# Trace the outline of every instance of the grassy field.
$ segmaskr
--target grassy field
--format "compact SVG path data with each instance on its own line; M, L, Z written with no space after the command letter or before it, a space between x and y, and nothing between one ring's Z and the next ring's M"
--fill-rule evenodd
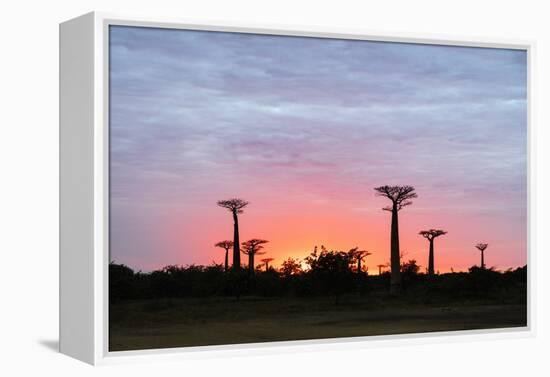
M526 306L517 304L483 304L474 302L432 305L412 303L395 300L386 301L382 304L374 300L357 297L343 298L337 306L331 298L261 298L247 297L237 301L231 298L134 300L118 302L110 306L110 351L261 342L313 339L442 331L515 327L526 326Z

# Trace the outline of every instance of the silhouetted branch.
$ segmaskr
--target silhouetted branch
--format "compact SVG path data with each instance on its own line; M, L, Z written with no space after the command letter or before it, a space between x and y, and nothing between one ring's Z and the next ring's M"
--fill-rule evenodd
M233 241L227 240L223 240L225 241L220 241L213 246L223 248L228 250L229 249L233 247Z
M398 211L399 210L406 206L412 205L411 199L417 198L417 195L413 186L386 186L375 187L376 195L388 198L392 201L392 207L384 207L383 210L391 211L394 205Z
M246 207L249 203L249 202L243 200L238 198L233 198L231 199L225 200L221 200L217 202L217 205L221 207L226 208L231 212L242 213L242 208Z
M447 234L447 232L443 230L439 229L431 229L429 230L424 230L419 232L419 235L431 241L433 239L443 235Z
M263 244L265 244L269 242L269 241L261 239L253 239L246 241L241 244L242 246L241 250L244 254L248 255L252 254L253 255L261 255L266 253L264 252L260 252L258 251L264 248Z
M479 243L476 245L475 246L478 250L483 251L488 247L488 244L486 243Z

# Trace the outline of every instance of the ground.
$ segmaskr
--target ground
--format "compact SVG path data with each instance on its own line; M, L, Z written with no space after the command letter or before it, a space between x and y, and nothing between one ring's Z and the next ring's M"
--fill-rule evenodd
M343 297L336 305L334 298L266 298L244 297L238 301L231 298L127 300L114 303L110 310L110 351L262 342L413 333L478 329L521 327L527 326L526 305L517 304L468 302L440 304L426 304L410 303L394 300L382 305L369 298L357 297Z

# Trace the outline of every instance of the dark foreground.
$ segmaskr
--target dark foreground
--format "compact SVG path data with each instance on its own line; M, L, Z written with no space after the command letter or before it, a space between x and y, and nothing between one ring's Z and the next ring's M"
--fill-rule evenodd
M527 305L515 303L460 302L434 305L403 302L396 298L383 305L369 298L353 296L340 298L338 305L332 298L244 297L239 301L229 297L124 300L110 305L110 351L264 342L414 333L445 331L523 327L527 325Z

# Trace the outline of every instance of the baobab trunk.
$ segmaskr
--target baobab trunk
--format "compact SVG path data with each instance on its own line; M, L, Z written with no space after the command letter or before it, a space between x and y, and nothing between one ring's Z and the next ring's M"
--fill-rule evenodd
M431 276L435 275L434 274L434 240L433 238L429 240L429 259L428 274Z
M225 250L225 259L224 270L226 274L228 270L228 253L229 249L227 247Z
M249 271L250 275L254 274L254 253L250 252L248 257Z
M361 258L359 258L358 261L358 271L356 272L361 273Z
M390 294L395 295L399 295L401 288L400 260L399 234L398 229L398 210L397 205L395 202L392 207L391 234L391 277Z
M485 269L484 258L484 250L481 250L481 269Z
M240 269L240 248L239 233L239 229L237 211L233 209L234 230L233 251L233 268Z

